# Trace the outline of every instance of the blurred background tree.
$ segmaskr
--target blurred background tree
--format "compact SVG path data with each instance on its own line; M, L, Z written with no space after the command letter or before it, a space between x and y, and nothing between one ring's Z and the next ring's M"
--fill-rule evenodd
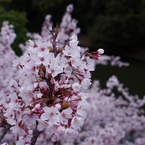
M3 12L3 16L9 13L9 15L13 15L13 20L15 17L15 23L16 21L15 27L20 29L19 33L22 32L21 35L17 33L18 37L22 36L24 38L26 37L25 33L27 30L31 32L40 32L42 24L44 20L46 14L52 14L52 21L54 22L54 26L60 22L63 15L65 11L66 6L71 3L74 5L73 17L78 20L78 25L81 29L80 39L82 45L85 44L86 46L86 42L91 42L87 44L91 49L95 49L99 47L103 47L107 53L131 57L130 56L138 57L136 58L140 59L145 60L145 40L144 42L145 36L145 0L92 0L90 1L78 0L22 0L0 0L0 4L3 8L5 12ZM17 11L20 16L16 15ZM16 20L17 18L22 19L20 20ZM21 30L25 29L25 31Z

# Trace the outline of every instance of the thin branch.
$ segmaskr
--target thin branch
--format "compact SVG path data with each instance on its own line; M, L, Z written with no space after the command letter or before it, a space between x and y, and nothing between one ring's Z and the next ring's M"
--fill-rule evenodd
M56 57L58 52L57 53L56 40L57 36L57 32L56 31L54 35L54 31L49 30L51 31L50 32L52 35L52 42L54 54L55 58ZM57 29L57 28L56 27L56 29Z
M3 132L1 136L0 137L0 144L2 140L10 129L11 127L11 125L7 124L5 124Z
M54 86L50 83L50 79L47 79L46 77L42 78L45 80L49 88L49 93L48 98L51 99L52 99L53 92Z
M33 136L32 136L30 145L35 145L36 142L39 136L43 131L41 131L37 130L38 122L36 122L36 127L33 131Z

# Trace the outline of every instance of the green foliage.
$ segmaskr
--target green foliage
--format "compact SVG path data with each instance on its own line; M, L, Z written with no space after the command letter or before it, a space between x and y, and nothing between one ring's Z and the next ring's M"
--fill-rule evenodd
M141 11L141 8L140 10L141 2L144 2L140 0L121 0L123 1L117 0L107 0L104 6L105 7L104 11L101 15L97 15L94 19L93 24L89 27L88 34L94 44L101 47L105 47L113 49L117 51L126 50L137 49L135 48L140 47L145 46L145 42L144 42L143 38L145 35L145 10L143 6Z
M21 53L20 48L17 46L21 43L23 43L27 40L26 33L27 32L26 25L27 21L26 17L26 13L23 12L19 13L21 12L17 12L13 10L9 11L5 11L5 9L1 7L0 8L0 23L1 25L3 21L9 21L10 24L14 25L14 30L17 36L17 37L14 42L12 46L12 47L15 51L18 54L16 55L20 55Z
M97 46L102 47L106 47L114 49L114 48L116 49L128 48L137 47L135 46L138 42L140 37L140 32L138 24L138 17L135 15L131 13L123 17L115 16L114 17L108 16L98 16L95 20L94 24L89 28L89 32L88 32L91 39Z

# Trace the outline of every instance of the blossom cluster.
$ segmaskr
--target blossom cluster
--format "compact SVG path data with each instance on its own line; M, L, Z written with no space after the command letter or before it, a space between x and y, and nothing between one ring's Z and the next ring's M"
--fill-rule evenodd
M141 108L143 107L145 103L145 99L140 99L139 96L135 95L135 96L129 94L128 88L125 88L119 81L117 77L113 75L107 80L106 84L106 88L101 88L100 86L100 82L97 80L94 81L91 88L88 89L89 98L90 106L91 107L89 111L83 126L80 131L76 138L66 139L60 139L59 142L62 145L75 145L73 144L82 145L97 145L95 144L104 145L144 145L145 143L145 123L144 110ZM47 131L46 134L42 134L42 135L38 143L39 144L45 145L46 143L47 142L42 139L45 138L49 139L48 135L46 137ZM115 95L114 90L116 90L119 94L119 96ZM49 141L48 144L51 145L55 145Z
M16 72L16 68L12 67L12 61L17 58L17 57L11 47L11 45L16 37L16 35L13 30L13 26L11 25L9 25L8 21L4 21L6 22L3 22L0 34L0 97L7 92L8 92L8 87L7 87L11 79L14 78L14 72Z
M91 54L92 58L93 56L97 57L97 54L86 53L82 54L80 52L80 48L78 45L77 36L73 35L68 43L62 48L58 48L57 44L54 40L46 41L31 41L26 53L17 60L14 61L14 65L20 67L19 72L18 78L19 78L18 86L15 86L17 91L17 95L15 100L11 100L9 104L14 101L17 102L18 108L15 109L19 112L8 111L9 105L4 115L8 123L12 125L17 125L22 129L27 130L31 129L31 125L32 126L36 124L35 120L37 120L37 130L42 132L45 128L49 127L52 134L52 140L56 140L59 136L59 135L64 136L76 134L82 125L86 116L89 105L88 100L87 102L88 95L86 91L91 83L90 76L91 78L90 71L94 71L94 60L86 55ZM16 115L21 115L21 116L18 120ZM11 117L13 112L15 117ZM27 116L31 116L30 118ZM21 123L22 127L20 127Z
M66 7L66 11L59 26L57 26L58 31L57 38L57 44L60 48L61 47L67 43L70 39L71 36L75 34L78 35L80 32L80 28L77 27L77 25L78 21L75 19L71 17L71 14L73 10L73 5L71 4ZM50 30L52 30L53 26L53 22L52 24L51 19L52 16L50 14L45 16L45 21L43 22L42 29L40 34L38 33L27 33L27 36L33 40L35 41L36 40L45 41L43 40L47 41L51 39L52 37ZM26 49L27 51L27 47L29 44L29 40L28 42L27 40L25 45L21 44L20 45L21 50L24 52Z
M67 11L61 24L61 29L49 30L50 26L48 29L50 37L48 36L44 39L44 32L43 35L40 39L29 40L25 47L26 49L21 57L12 58L13 63L13 68L15 68L16 72L10 70L11 75L14 75L13 80L8 83L5 87L1 88L4 92L1 96L2 98L0 106L1 106L1 127L3 127L2 136L1 140L2 140L6 132L10 130L13 134L17 144L35 144L38 137L45 129L48 129L51 136L51 141L56 141L60 137L64 137L77 135L84 122L89 108L87 88L91 85L91 75L90 71L93 71L95 67L95 63L94 59L98 59L99 55L103 53L103 49L90 53L87 51L82 51L78 45L77 34L71 34L71 38L68 34L67 41L65 36L64 43L59 43L62 42L61 31L68 31L70 26L64 29L65 25L64 20L68 24L70 20L68 16L72 9L72 5L67 7ZM7 26L6 30L11 30L8 24L4 26ZM9 91L6 92L5 88L9 88ZM75 23L72 20L71 24ZM8 62L9 66L12 64ZM10 34L13 34L12 30ZM8 43L9 47L11 43ZM7 56L7 54L3 56Z

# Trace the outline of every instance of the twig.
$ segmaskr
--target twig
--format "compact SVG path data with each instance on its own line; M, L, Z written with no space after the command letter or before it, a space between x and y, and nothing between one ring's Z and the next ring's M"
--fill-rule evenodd
M36 122L36 127L33 131L33 136L32 136L30 145L35 145L36 142L39 136L43 131L41 131L37 130L38 122Z
M11 127L11 125L7 124L5 124L3 132L1 136L0 137L0 144L2 140L10 129Z

